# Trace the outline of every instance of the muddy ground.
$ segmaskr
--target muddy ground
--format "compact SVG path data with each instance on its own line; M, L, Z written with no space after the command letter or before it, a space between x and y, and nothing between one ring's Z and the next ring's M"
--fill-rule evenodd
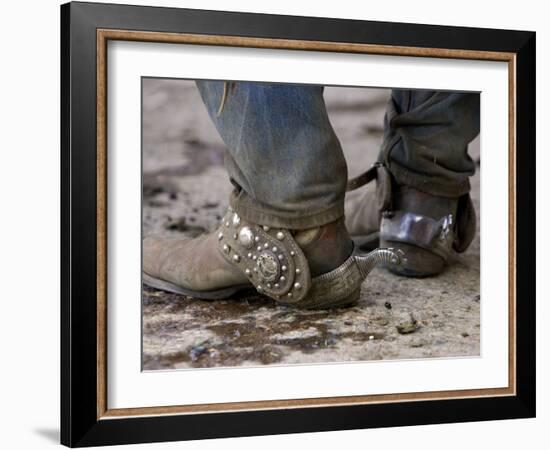
M171 294L143 287L143 370L204 367L443 357L480 355L479 231L469 251L457 257L443 275L428 279L411 279L395 276L382 269L375 269L364 283L360 303L352 308L326 311L300 311L279 305L267 298L256 296L219 301L205 301ZM185 80L148 79L143 82L143 235L157 234L195 236L215 229L227 205L227 197L231 188L223 166L224 145L210 121L193 83ZM346 154L351 178L374 162L382 136L382 119L389 90L326 88L325 95L329 115ZM479 172L472 179L474 202L479 215ZM479 144L476 140L469 148L473 158L479 158Z

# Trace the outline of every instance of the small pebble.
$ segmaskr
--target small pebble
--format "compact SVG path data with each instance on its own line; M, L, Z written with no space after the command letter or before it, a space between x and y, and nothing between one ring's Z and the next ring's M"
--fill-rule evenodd
M410 320L402 322L396 326L397 330L400 334L409 334L415 332L419 327L417 320L414 317L412 313L410 315Z
M374 324L375 323L380 326L384 326L388 325L389 322L388 319L384 318L378 318L374 320Z
M197 361L203 353L204 354L207 350L207 348L202 346L197 346L192 348L189 354L190 357L193 362Z

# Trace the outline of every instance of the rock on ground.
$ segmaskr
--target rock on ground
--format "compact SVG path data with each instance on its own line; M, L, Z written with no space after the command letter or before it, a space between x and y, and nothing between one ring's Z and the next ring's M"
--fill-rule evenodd
M457 256L443 275L426 279L411 279L395 276L382 269L375 269L363 284L360 302L352 308L323 311L298 311L257 295L219 301L205 301L167 293L144 287L142 299L143 323L143 370L253 365L333 362L465 356L479 356L480 339L479 227L477 237L467 252ZM230 184L223 166L224 145L210 121L193 82L182 80L145 79L143 85L143 236L154 234L193 236L215 229L226 208ZM389 90L327 87L325 93L329 116L344 149L351 177L366 169L375 159L382 136L382 120ZM472 179L472 194L479 218L479 171ZM472 157L479 158L479 144L476 140L469 149Z

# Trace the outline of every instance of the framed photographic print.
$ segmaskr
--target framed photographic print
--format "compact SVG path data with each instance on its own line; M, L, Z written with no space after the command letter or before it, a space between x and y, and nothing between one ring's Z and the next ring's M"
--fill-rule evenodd
M533 417L535 411L535 33L531 32L72 2L61 6L61 171L62 175L61 442L70 447Z

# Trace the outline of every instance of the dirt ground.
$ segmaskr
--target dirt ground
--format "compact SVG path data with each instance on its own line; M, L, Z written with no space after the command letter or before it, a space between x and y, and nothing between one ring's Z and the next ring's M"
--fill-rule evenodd
M395 276L383 269L375 269L363 283L361 299L357 306L345 309L324 311L299 311L260 296L216 301L205 301L171 294L144 287L142 299L143 323L143 370L251 365L308 363L466 356L480 355L479 229L477 236L467 252L456 257L444 274L429 279L412 279ZM143 85L143 237L154 234L195 236L215 229L226 208L230 184L223 166L224 145L210 121L193 82L184 80L145 79ZM345 151L351 177L368 168L375 159L382 136L382 120L389 90L328 87L324 93L330 118ZM472 179L472 194L479 218L479 171ZM476 139L470 146L471 157L479 158L479 143Z

